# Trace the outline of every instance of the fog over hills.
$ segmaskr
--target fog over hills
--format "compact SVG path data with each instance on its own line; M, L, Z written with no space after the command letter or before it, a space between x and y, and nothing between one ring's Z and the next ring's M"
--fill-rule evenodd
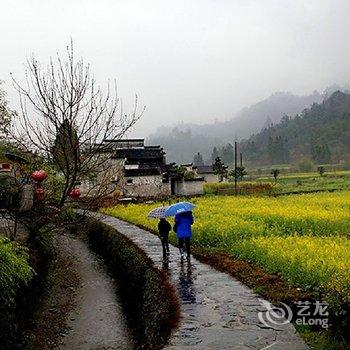
M308 95L302 96L297 96L290 92L277 92L267 98L241 110L234 115L233 118L227 121L217 121L207 124L180 123L174 126L162 126L158 128L154 134L150 135L147 141L150 144L158 144L162 145L167 153L167 160L181 163L192 162L194 154L198 152L202 153L205 160L209 160L213 147L220 147L228 143L232 143L236 140L239 141L257 133L267 126L278 123L285 114L292 117L300 113L305 109L310 107L314 103L319 103L330 96L333 92L340 90L346 92L350 92L350 86L340 86L335 84L325 89L323 93L316 91Z
M316 102L322 102L323 96L316 91L308 96L296 96L289 92L278 92L263 100L249 107L244 108L240 111L230 120L222 122L217 121L210 124L204 124L182 123L172 127L162 126L153 134L147 140L149 144L161 144L167 152L167 158L171 161L175 161L181 163L192 161L194 153L201 152L206 159L209 158L211 152L214 146L220 146L226 143L246 138L255 133L259 132L262 128L268 124L279 122L284 114L293 116Z

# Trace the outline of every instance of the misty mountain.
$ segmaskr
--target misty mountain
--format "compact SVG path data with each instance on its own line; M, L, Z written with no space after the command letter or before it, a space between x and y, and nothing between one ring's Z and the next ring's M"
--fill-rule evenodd
M240 142L239 147L246 161L256 164L275 164L295 162L306 156L317 164L323 164L333 162L350 161L350 94L336 91L321 103L315 103L309 108L304 110L292 118L285 115L278 124L267 127L257 134L252 136L246 140Z
M305 96L296 96L289 92L277 92L266 99L243 109L237 113L233 119L223 122L216 122L209 124L197 124L185 123L179 124L175 127L168 127L164 126L157 129L155 133L151 135L147 141L151 144L161 144L167 153L167 159L179 163L192 162L194 154L199 152L203 155L204 159L209 159L214 146L220 147L228 143L232 143L236 140L244 139L266 127L279 122L284 115L295 115L313 104L324 100L322 95L316 91L313 94Z

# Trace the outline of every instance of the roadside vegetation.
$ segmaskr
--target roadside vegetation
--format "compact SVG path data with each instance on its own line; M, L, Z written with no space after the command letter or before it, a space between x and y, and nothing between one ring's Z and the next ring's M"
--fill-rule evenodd
M134 339L138 349L161 349L167 342L170 337L172 331L177 327L180 316L180 311L179 302L174 288L168 281L166 277L161 271L154 267L153 263L147 255L131 241L111 227L96 220L91 219L87 224L88 231L87 234L91 248L101 255L104 259L111 272L119 280L118 290L130 327L133 331Z
M16 339L18 335L17 330L19 323L16 306L16 299L21 290L27 286L33 277L34 272L29 263L29 256L27 250L23 247L16 243L0 237L0 320L0 344L5 345L5 347L10 348L15 345Z
M21 237L16 241L11 241L7 238L0 236L0 340L1 348L10 349L19 347L22 348L27 344L27 332L31 329L33 316L36 311L45 286L49 264L53 257L52 236L50 232L38 232L35 241L29 240L27 234L21 230Z

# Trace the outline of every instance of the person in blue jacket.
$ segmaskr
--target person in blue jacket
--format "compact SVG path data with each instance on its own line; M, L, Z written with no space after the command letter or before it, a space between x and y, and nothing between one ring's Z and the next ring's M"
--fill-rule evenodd
M174 230L178 238L180 254L181 254L181 259L183 259L185 255L185 250L187 254L187 259L190 259L190 246L192 234L192 230L191 227L194 222L194 220L192 212L182 212L184 213L177 214L175 217L175 221Z

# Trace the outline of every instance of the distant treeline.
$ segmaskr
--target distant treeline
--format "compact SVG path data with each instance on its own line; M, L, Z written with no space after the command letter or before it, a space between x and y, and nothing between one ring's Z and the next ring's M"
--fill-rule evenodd
M239 151L244 155L244 160L251 165L268 164L278 164L295 163L302 159L308 159L317 164L324 164L342 162L350 162L350 94L337 91L332 94L328 99L319 104L315 103L309 109L305 109L293 118L285 114L279 123L267 125L262 131L239 143L238 147ZM212 163L218 155L226 165L231 165L234 160L234 149L231 143L221 147L214 147L208 162ZM198 159L198 154L194 160Z
M230 143L224 146L220 147L218 147L214 146L214 147L209 158L204 158L202 154L199 152L195 154L192 161L193 165L197 166L200 165L214 165L216 158L217 160L218 156L225 165L229 166L233 165L234 161L234 149L233 145Z
M337 91L322 103L315 103L308 109L304 110L293 118L285 115L279 123L275 125L270 125L257 134L252 136L248 139L240 142L239 147L240 151L244 154L244 158L251 163L257 164L293 163L303 158L307 158L318 164L323 164L333 162L350 161L350 94Z

